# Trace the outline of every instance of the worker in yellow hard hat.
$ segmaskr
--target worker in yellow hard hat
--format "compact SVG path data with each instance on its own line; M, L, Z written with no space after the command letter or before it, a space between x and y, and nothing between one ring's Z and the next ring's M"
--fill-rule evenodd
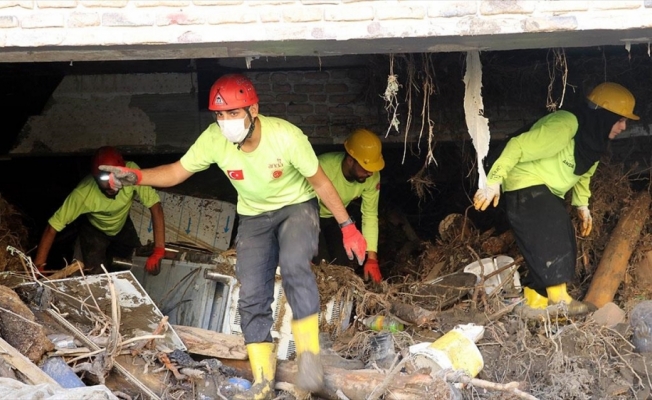
M380 172L384 167L385 163L382 154L382 146L378 135L366 129L356 129L344 142L345 151L325 153L318 157L320 165L333 184L346 208L354 200L361 199L360 209L362 216L361 227L362 233L367 243L367 252L363 267L364 277L378 283L382 280L377 253L378 241L378 210L380 187ZM336 223L333 215L320 199L320 251L317 257L339 265L347 265L347 258L342 242L341 224ZM352 218L344 224L356 224Z
M639 120L638 116L634 114L635 98L629 90L619 84L608 82L596 86L587 97L589 107L583 106L571 111L559 110L538 120L525 132L509 140L506 146L488 173L486 186L478 189L473 200L475 209L484 211L490 204L497 205L502 191L505 198L507 215L528 268L528 283L524 289L526 311L543 310L552 305L558 309L560 304L565 304L568 315L580 315L588 313L593 305L573 299L567 292L567 285L574 276L577 247L574 228L564 200L566 193L572 190L572 204L576 209L581 221L580 234L583 238L590 234L592 227L592 219L589 207L590 192L589 185L600 158L606 152L609 140L613 139L626 129L627 120Z

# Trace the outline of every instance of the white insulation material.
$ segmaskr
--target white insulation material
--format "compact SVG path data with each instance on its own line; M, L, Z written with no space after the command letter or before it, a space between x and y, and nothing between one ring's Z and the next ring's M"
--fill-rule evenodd
M464 77L465 89L464 108L467 127L477 154L477 161L479 177L478 187L481 188L486 188L486 173L484 170L482 161L488 153L489 147L490 135L488 123L488 119L483 116L484 109L481 92L482 84L482 67L479 55L479 51L468 51L466 61L466 72Z

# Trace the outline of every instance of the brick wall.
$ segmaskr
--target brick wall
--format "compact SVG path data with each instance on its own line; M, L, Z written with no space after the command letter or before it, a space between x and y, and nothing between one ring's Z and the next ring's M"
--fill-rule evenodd
M382 134L387 125L386 117L377 109L370 105L366 97L367 91L366 69L353 69L345 68L325 71L300 71L251 73L247 74L253 81L259 95L261 111L264 115L275 116L285 119L300 127L313 143L341 143L352 130L360 126Z
M214 121L212 113L207 110L208 87L198 89L196 74L150 74L68 75L57 88L42 113L29 118L12 150L14 154L41 154L86 152L100 145L118 145L140 153L164 149L168 152L185 151L208 125ZM383 135L389 126L382 108L369 101L369 96L381 97L369 93L368 68L361 67L323 70L308 70L273 72L245 72L254 83L260 100L260 110L263 115L286 119L301 128L314 144L340 144L356 128L363 127Z

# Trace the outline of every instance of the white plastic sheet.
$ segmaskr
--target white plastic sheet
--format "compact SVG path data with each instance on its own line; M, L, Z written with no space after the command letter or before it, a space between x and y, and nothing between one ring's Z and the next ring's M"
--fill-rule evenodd
M479 177L478 188L486 188L486 174L482 162L487 155L489 150L490 132L489 133L488 119L483 116L484 109L481 91L482 87L482 67L479 55L479 51L467 51L466 66L466 72L464 77L465 89L464 107L465 111L465 117L469 133L476 151Z
M57 385L49 384L28 385L19 381L9 378L0 377L0 400L14 400L18 399L25 400L69 400L73 399L78 400L120 400L105 385L98 385L69 389L64 389Z

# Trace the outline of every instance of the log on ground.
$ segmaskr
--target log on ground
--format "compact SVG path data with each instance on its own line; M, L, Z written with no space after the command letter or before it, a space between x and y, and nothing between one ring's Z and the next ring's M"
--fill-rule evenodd
M314 394L328 400L339 400L337 392L338 390L350 400L366 400L388 377L388 371L382 372L370 369L356 370L349 370L327 366L324 366L324 388L319 392ZM454 398L449 385L442 378L436 379L421 370L409 375L398 373L391 376L383 397L378 397L389 400L436 399L446 400ZM278 362L276 374L276 382L284 382L294 385L297 371L296 362L283 360ZM246 361L223 359L224 365L234 368L240 376L253 380L250 364Z
M638 241L643 227L648 219L651 199L650 195L646 190L635 197L630 207L623 214L615 227L592 279L590 286L584 300L593 304L599 308L612 301L617 290L625 275L629 260Z

